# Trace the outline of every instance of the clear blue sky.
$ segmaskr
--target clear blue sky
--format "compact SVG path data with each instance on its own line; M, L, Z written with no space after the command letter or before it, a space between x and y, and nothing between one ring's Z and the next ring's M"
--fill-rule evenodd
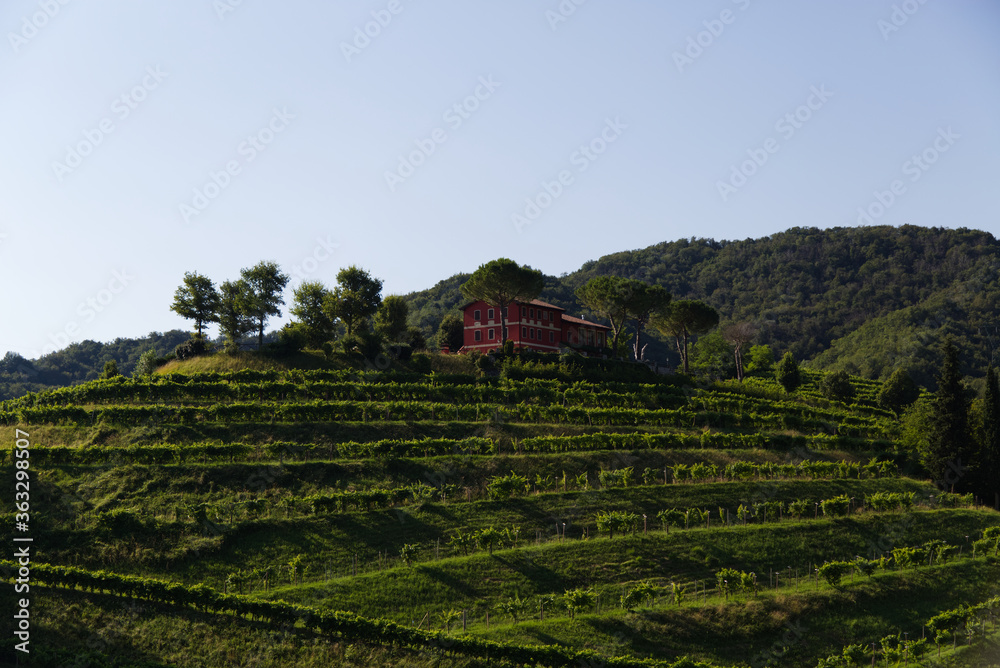
M691 236L736 239L765 236L793 226L857 226L861 206L876 224L972 227L998 233L1000 161L1000 5L989 0L883 0L662 2L574 0L302 2L183 0L172 2L8 0L0 5L0 128L0 348L33 357L74 339L105 340L191 326L168 309L185 271L198 271L221 283L264 258L276 261L294 276L287 293L304 278L333 284L338 268L357 263L385 281L384 294L413 292L502 255L557 275L603 254Z

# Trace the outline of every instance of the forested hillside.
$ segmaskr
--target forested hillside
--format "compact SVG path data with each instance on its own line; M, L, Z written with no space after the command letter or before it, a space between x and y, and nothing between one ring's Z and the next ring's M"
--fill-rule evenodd
M770 344L778 354L788 350L801 360L816 359L816 366L827 369L844 369L870 377L885 377L899 365L913 365L915 376L925 383L932 383L933 348L944 331L954 336L971 370L983 370L994 351L999 291L996 280L1000 263L1000 245L991 233L966 229L879 226L856 228L795 228L766 238L729 241L694 239L665 242L644 249L615 253L584 264L581 269L563 277L547 277L547 287L540 298L577 313L581 310L573 291L594 276L611 274L644 280L667 288L675 298L702 299L720 311L723 321L752 321L760 327L758 342ZM428 331L462 301L458 288L463 276L455 276L428 290L407 296L417 323ZM670 347L664 343L650 346L653 357L666 355Z
M1000 335L998 324L1000 245L994 235L977 230L885 226L860 228L795 228L766 238L737 241L690 239L666 242L643 249L615 253L584 264L578 271L559 277L547 276L542 299L562 307L575 316L585 312L573 292L596 275L618 275L663 286L677 299L701 299L720 311L722 323L750 321L759 329L755 343L769 344L779 356L786 350L820 370L841 370L871 378L887 378L895 368L906 367L920 384L933 388L937 344L945 333L952 336L961 352L964 367L973 376L981 375L994 354ZM105 344L86 340L32 361L11 353L0 362L0 399L97 378L106 362L114 359L122 373L130 373L141 354L152 348L164 356L189 337L177 330L162 334L155 332L141 339L121 339ZM431 341L443 317L463 303L460 286L470 275L457 273L427 290L406 295L411 322ZM646 354L653 359L678 364L674 345L648 326L643 335L651 342Z
M70 385L96 379L102 371L106 362L114 361L123 373L130 373L143 353L153 348L160 357L169 353L176 347L188 339L190 335L180 330L174 330L164 333L152 332L145 337L137 339L119 338L109 344L88 340L72 344L63 349L43 356L35 360L29 360L18 354L9 352L0 361L0 400L21 396L26 393Z

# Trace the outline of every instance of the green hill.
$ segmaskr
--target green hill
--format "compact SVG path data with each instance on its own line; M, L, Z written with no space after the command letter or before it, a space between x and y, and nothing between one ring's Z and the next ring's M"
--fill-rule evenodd
M161 357L173 351L175 347L190 338L190 334L179 330L173 330L165 333L152 332L145 337L136 339L120 338L108 343L101 343L89 340L71 344L65 348L42 356L34 360L29 360L16 353L8 351L0 362L0 400L16 397L29 392L35 392L96 379L103 370L106 362L114 361L122 373L131 373L142 354L152 349Z
M898 364L915 364L914 373L927 384L932 382L933 361L940 334L946 332L955 336L976 375L984 371L998 341L1000 244L991 234L977 230L881 226L831 229L794 228L766 238L727 242L696 238L663 243L639 250L618 252L584 264L578 271L559 277L549 277L541 298L575 313L581 310L573 291L595 275L613 274L640 279L666 287L676 298L702 299L720 311L724 321L753 321L760 327L759 342L770 344L779 354L789 349L802 361L816 357L819 368L844 369L873 378L888 376ZM444 314L460 305L462 276L455 276L429 290L408 294L416 322L429 334ZM654 342L650 351L657 360L673 353L666 341Z
M896 647L931 658L938 648L917 642L927 624L941 629L941 652L957 666L986 666L999 638L988 614L997 607L999 513L933 487L898 438L899 423L873 403L874 384L854 378L857 400L850 405L824 399L817 390L822 373L806 370L804 387L788 395L771 379L699 384L685 377L655 375L643 366L544 356L508 360L498 376L447 367L456 357L431 356L432 373L398 365L384 372L322 364L310 369L209 358L198 367L186 361L151 377L93 381L0 403L5 468L24 460L31 491L27 534L33 539L30 575L32 665L252 666L616 666L653 667L769 665L813 666L853 644L879 647L878 664ZM11 585L18 574L15 562L1 561L0 571ZM14 507L5 511L8 545L15 536ZM17 609L12 585L0 597L7 610ZM6 640L3 659L12 661L15 639Z

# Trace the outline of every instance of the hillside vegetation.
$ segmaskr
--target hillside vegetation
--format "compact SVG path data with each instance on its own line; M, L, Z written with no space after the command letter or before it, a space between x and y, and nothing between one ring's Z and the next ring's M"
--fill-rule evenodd
M35 392L96 379L108 361L114 361L123 372L130 373L143 353L151 349L162 357L189 338L189 334L179 330L173 330L165 333L151 332L148 336L137 339L119 338L109 343L101 343L89 340L70 344L61 349L32 360L9 350L0 361L0 400L13 398L29 392Z
M586 313L574 292L592 278L604 275L622 276L665 287L677 299L703 300L719 311L723 323L752 322L758 331L754 343L769 344L779 357L788 350L817 369L847 372L871 379L886 379L895 369L904 368L922 385L933 389L936 348L945 335L953 337L961 351L963 365L973 377L981 376L1000 342L997 306L1000 301L1000 245L990 233L966 229L879 226L858 228L795 228L765 238L729 241L695 238L666 242L643 249L619 252L586 263L577 271L557 277L548 275L541 299L559 306L574 316ZM34 391L97 379L107 361L115 361L121 373L131 373L143 352L153 349L158 357L167 356L189 336L178 330L137 339L121 339L105 344L85 340L32 361L10 351L0 362L0 400ZM440 321L464 302L460 288L470 275L463 273L444 279L431 288L406 295L410 323L420 331L433 348ZM650 326L642 334L650 342L647 358L677 366L676 346ZM269 332L264 341L279 341L279 332Z
M232 370L233 359L219 355L176 363L149 377L103 379L0 403L7 465L13 464L15 434L30 444L33 665L258 666L542 666L847 665L847 654L883 664L922 657L970 667L996 663L1000 514L933 486L901 439L897 416L876 407L877 384L853 377L854 403L826 400L818 389L824 374L806 370L802 387L790 394L770 378L715 382L654 374L642 365L561 356L511 356L490 374L475 370L464 357L425 355L382 371L360 368L284 368L268 362ZM9 585L3 603L15 606Z
M573 291L595 276L612 274L663 286L677 299L702 299L718 310L725 321L750 321L759 325L758 343L770 344L779 354L790 350L800 361L815 358L815 368L846 371L870 378L886 378L896 369L908 367L919 382L932 388L934 350L945 333L954 336L963 352L965 365L979 376L993 358L1000 333L998 326L1000 243L988 232L965 229L878 226L854 228L793 228L766 238L729 241L694 238L662 243L642 249L615 253L584 264L579 270L560 277L548 276L541 298L578 316L581 309ZM408 295L413 320L430 334L444 315L463 303L458 288L465 276L460 274L441 282L431 289ZM649 353L653 359L676 359L672 344L648 331L653 341Z

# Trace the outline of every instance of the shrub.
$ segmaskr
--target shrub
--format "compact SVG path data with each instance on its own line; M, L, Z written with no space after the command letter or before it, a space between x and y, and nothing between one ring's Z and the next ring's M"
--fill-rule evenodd
M388 353L395 359L404 362L408 361L411 359L413 352L413 347L409 344L403 343L401 344L393 344L388 347Z
M614 537L615 531L623 534L629 531L635 531L639 518L637 514L624 511L600 512L596 518L597 527L599 532L608 532L610 539Z
M791 352L786 352L777 366L775 373L776 379L788 393L794 392L802 383L800 367Z
M114 360L110 360L105 363L103 373L98 377L101 379L108 379L116 377L121 375L118 369L117 364Z
M306 327L301 323L291 323L286 325L278 332L278 342L268 344L267 348L271 353L280 355L285 354L294 354L304 349L307 345L310 338Z
M826 580L833 587L839 587L843 577L854 570L854 564L850 562L836 561L825 563L818 568L818 574Z
M676 509L669 509L658 512L656 516L666 530L670 525L680 528L686 527L686 513Z
M175 347L174 352L175 358L179 360L184 360L193 358L205 354L209 352L209 346L204 339L195 337Z
M724 568L716 573L717 583L717 587L727 598L732 595L742 592L752 595L757 595L758 591L756 576L754 573L749 573L728 568Z
M359 355L368 360L375 360L382 352L383 343L381 338L374 333L362 330L350 335L344 336L341 340L341 344L345 353Z
M410 367L413 371L420 373L429 373L432 369L431 357L425 353L417 353L411 356Z
M576 613L580 611L587 610L593 607L595 598L594 593L591 589L585 589L579 588L572 590L566 591L563 596L563 602L570 614L570 618L575 618Z
M841 495L836 497L829 499L820 502L820 507L824 515L833 517L842 516L846 516L850 510L850 499L845 495Z
M512 471L510 475L494 477L486 486L489 498L493 500L504 499L524 494L529 488L529 484L528 479L524 476L518 475Z
M484 373L495 372L496 366L495 358L491 355L482 355L475 353L474 364L477 369Z
M820 390L825 397L832 400L846 403L850 403L854 400L856 392L850 381L849 375L844 371L836 371L825 376L820 385Z
M633 467L629 467L620 469L608 471L608 470L601 470L598 477L602 487L606 488L613 487L627 487L632 476L633 471Z
M813 503L807 500L803 500L799 500L793 501L788 505L787 512L792 516L796 518L801 518L805 516L814 509Z
M158 358L154 349L150 349L141 355L133 371L133 377L140 377L152 375L158 366L164 363Z
M406 566L411 566L417 552L417 546L414 544L404 544L400 549L400 557Z

